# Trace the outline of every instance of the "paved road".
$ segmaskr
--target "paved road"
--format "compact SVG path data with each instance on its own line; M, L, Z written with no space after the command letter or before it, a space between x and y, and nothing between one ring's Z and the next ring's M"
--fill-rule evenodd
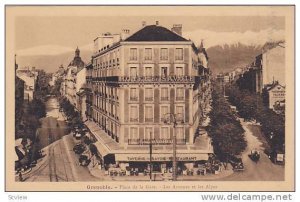
M39 147L43 152L45 156L39 160L37 164L28 175L24 176L25 181L40 181L55 182L78 181L93 181L97 179L89 174L88 168L84 168L78 165L78 158L72 150L74 143L72 136L68 135L69 131L67 126L64 120L63 114L58 111L58 102L56 98L51 98L46 102L47 116L41 120L42 125L39 129L37 134L39 139Z
M247 141L247 146L246 150L242 153L242 157L245 168L244 172L236 172L232 175L221 180L240 181L238 180L245 181L279 181L284 180L284 166L280 165L276 165L271 162L266 154L263 152L264 150L262 143L253 133L252 128L257 127L256 132L260 132L260 126L251 124L252 123L244 122L241 118L240 121L245 131L245 137ZM252 149L256 149L255 148L260 150L261 155L260 160L256 163L251 160L248 155Z

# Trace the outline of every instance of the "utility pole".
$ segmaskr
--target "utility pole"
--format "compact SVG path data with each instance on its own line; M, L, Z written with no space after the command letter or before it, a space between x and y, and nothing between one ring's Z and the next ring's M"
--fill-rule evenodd
M149 167L150 171L149 173L150 175L150 181L152 181L152 132L150 132L150 142L149 146L150 152L150 169Z
M173 181L176 181L177 175L177 169L176 154L176 124L177 126L176 118L174 118L173 127L174 131L173 129L173 166L172 171Z
M179 123L176 123L180 120L177 120L176 115L181 115L180 113L176 114L170 113L168 113L164 115L167 116L171 117L170 118L168 123L168 119L165 119L164 122L166 124L173 124L173 138L172 136L173 150L172 167L172 175L173 181L176 181L177 179L177 167L176 150L176 146L177 142L176 135L176 125ZM184 123L184 120L181 120L182 123Z

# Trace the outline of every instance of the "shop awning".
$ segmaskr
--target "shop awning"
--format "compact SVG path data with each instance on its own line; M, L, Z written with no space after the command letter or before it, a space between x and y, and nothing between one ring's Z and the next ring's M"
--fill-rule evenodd
M150 154L148 153L139 154L135 153L127 153L125 154L115 154L115 160L118 161L122 161L127 162L132 161L145 162L150 161ZM190 162L206 160L208 160L208 156L209 157L207 153L178 153L176 156L177 161ZM152 161L157 161L161 162L168 161L172 161L173 154L169 153L156 153L152 154Z
M99 141L95 142L94 144L97 148L98 151L102 157L103 157L109 154L110 153L108 149L106 148L108 147L106 147Z

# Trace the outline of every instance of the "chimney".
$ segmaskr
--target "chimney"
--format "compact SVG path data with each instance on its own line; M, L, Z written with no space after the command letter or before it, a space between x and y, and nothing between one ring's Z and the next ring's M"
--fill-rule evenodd
M121 36L121 40L124 40L129 37L130 31L129 29L122 29Z
M159 24L159 21L156 21L156 26L160 25Z
M172 31L177 34L181 36L182 36L182 24L173 24L173 28L172 26L171 31Z
M146 21L142 21L142 27L145 27L146 25Z

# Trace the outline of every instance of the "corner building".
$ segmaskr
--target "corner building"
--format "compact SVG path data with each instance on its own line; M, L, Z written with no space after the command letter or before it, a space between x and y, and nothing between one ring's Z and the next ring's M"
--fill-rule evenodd
M186 164L194 166L198 162L208 160L209 154L214 152L209 137L203 135L199 135L203 118L210 101L210 73L207 67L207 56L205 50L201 45L198 49L191 40L187 40L178 34L158 25L148 25L129 37L129 30L123 30L122 34L118 35L104 34L94 40L95 47L92 59L92 68L87 69L87 85L91 90L87 98L87 113L91 121L87 123L98 140L96 144L104 164L112 163L121 166L141 169L146 168L150 160L149 144L151 139L152 145L152 160L154 172L172 167L172 137L175 132L177 139L177 146L176 146L178 166ZM177 124L174 130L173 124L166 124L170 119L170 114L177 114Z

